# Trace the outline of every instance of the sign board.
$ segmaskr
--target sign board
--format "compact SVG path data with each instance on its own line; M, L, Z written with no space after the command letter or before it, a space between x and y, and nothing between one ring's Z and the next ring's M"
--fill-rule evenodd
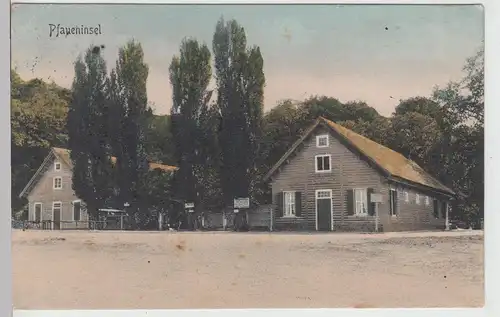
M185 209L193 209L194 207L194 203L185 203Z
M381 203L382 201L382 195L380 194L372 193L370 199L371 202L374 203Z
M188 209L189 214L190 213L194 213L194 209Z
M250 203L249 198L238 198L234 199L234 207L235 209L248 208L250 207Z

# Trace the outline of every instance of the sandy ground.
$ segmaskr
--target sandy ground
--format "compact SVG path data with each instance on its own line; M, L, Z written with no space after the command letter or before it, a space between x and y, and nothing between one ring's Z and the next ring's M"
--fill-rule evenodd
M484 305L483 268L483 232L400 233L372 235L360 234L281 234L255 233L89 232L73 232L23 231L13 230L12 237L14 307L18 309L143 309L188 308L251 308L424 307L478 307Z

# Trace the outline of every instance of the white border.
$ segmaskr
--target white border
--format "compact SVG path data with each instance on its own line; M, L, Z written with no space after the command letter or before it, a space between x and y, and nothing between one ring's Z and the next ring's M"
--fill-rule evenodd
M500 64L498 60L500 53L500 18L500 2L496 0L474 1L485 6L485 21L486 25L485 36L485 98L486 102L485 133L485 171L485 207L485 269L486 305L484 309L367 309L363 310L343 309L325 309L235 310L111 310L101 311L67 310L39 311L16 310L13 315L22 317L97 316L111 316L130 317L146 316L150 317L177 316L212 316L222 317L237 314L241 317L252 316L272 316L281 315L289 317L310 316L316 317L347 316L371 316L375 315L392 317L417 316L451 316L455 317L500 316L500 293L497 286L500 278L500 264L497 244L500 239L500 231L495 228L500 219L494 199L498 192L497 187L500 180L499 147L495 146L495 136L497 131L500 108L495 106L500 102L500 90L496 87L500 79ZM10 114L7 107L0 107L3 113L0 117L5 122L1 126L5 133L0 133L3 151L1 168L2 172L1 179L5 187L2 201L6 204L4 210L10 210ZM12 314L11 261L2 261L1 279L2 291L0 316L8 316ZM1 85L4 93L2 105L10 104L10 60L10 48L6 45L1 45L2 62L0 70L4 75ZM0 241L3 258L10 257L11 247L10 213L2 213L6 221L1 221L2 227ZM0 20L3 25L2 36L5 42L9 42L9 16L10 8L0 9ZM471 4L466 0L429 0L423 1L408 1L412 4ZM69 1L60 1L52 0L52 3L142 3L147 1L128 0L116 1L87 1L83 0ZM270 3L264 0L238 1L204 1L204 3ZM403 1L391 0L381 1L373 0L363 0L367 4L399 4ZM148 0L148 4L161 3L180 3L180 1ZM301 1L287 0L276 0L272 3L301 3ZM17 1L17 3L46 3L42 0L32 0L30 1ZM360 3L354 0L345 0L341 3ZM315 0L315 3L330 3L330 1ZM194 1L183 1L183 3L194 3Z

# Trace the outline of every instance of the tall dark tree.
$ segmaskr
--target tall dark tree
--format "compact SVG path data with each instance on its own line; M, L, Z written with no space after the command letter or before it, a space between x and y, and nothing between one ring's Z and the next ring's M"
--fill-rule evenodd
M219 138L222 162L221 175L221 181L224 194L224 201L226 205L232 205L233 199L237 197L252 197L252 190L255 186L256 164L263 113L263 92L265 81L263 70L263 60L258 47L247 48L247 42L244 29L234 20L226 22L222 17L217 24L213 39L213 51L215 59L217 94L217 104L221 117Z
M170 80L173 92L172 121L173 119L172 132L176 147L178 170L176 180L177 198L185 201L194 202L196 211L204 210L205 189L202 185L207 174L207 170L211 168L210 155L206 150L211 144L205 143L210 141L211 133L205 130L207 127L205 123L209 114L209 102L212 92L207 89L211 78L211 55L207 46L199 43L193 39L186 39L181 43L179 55L173 57L170 66Z
M106 64L100 53L91 48L86 51L84 59L78 58L75 64L75 76L72 87L73 98L69 110L67 124L69 139L68 144L71 151L70 155L73 163L73 169L72 182L76 195L84 201L91 217L95 217L98 208L104 207L112 195L112 166L108 132L108 123L109 117L107 91L107 75Z
M147 115L148 109L146 84L149 70L144 61L144 53L140 43L130 40L124 47L120 48L116 67L112 72L110 78L110 101L111 107L110 111L113 115L112 119L114 123L109 127L115 131L111 135L113 152L116 157L116 186L118 190L118 204L122 205L126 202L130 204L129 210L134 216L136 226L140 226L141 220L148 214L146 189L149 166L145 143L145 136L147 124Z

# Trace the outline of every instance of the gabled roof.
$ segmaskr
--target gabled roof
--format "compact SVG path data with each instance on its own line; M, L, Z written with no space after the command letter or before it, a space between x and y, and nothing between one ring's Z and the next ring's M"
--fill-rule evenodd
M55 153L57 157L58 157L63 161L71 168L72 168L72 161L70 157L70 150L62 148L57 148L55 147L51 149L55 152ZM151 170L158 169L160 169L164 171L174 171L178 169L177 167L153 162L149 162L149 166ZM115 157L111 157L112 164L116 163L117 158Z
M73 168L72 161L70 157L70 150L62 148L53 147L39 168L33 176L20 194L19 197L27 196L36 183L44 168L51 160L52 157L54 156L64 163L71 169ZM179 168L176 167L153 162L149 163L150 170L158 169L169 172L173 172ZM116 157L111 157L112 163L115 163L117 159Z
M283 156L270 170L265 177L266 180L270 178L297 148L316 128L320 124L327 127L337 136L344 140L362 155L374 164L386 177L396 181L407 181L410 185L413 183L436 190L449 195L456 195L453 191L428 174L417 164L413 161L405 157L401 154L373 141L342 126L327 119L320 117L316 121L306 132Z

